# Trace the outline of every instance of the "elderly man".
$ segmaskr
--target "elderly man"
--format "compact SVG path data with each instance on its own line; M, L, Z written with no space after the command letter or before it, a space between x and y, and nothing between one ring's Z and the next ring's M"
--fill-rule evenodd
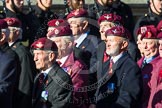
M18 71L19 73L19 67L18 69L19 64L19 60L17 55L9 46L7 41L8 39L9 31L7 27L8 27L7 22L2 19L0 19L0 99L1 107L4 108L13 108L12 104L13 104L14 87L16 86Z
M75 46L74 52L76 56L80 56L80 57L87 65L89 69L95 62L96 60L95 53L96 55L96 49L98 45L98 41L97 37L93 35L89 35L90 31L91 32L89 28L88 15L87 11L86 10L81 8L82 9L78 9L71 12L67 17L69 23L72 31L72 35L74 36L74 41L76 45Z
M107 30L106 33L107 38L106 39L106 53L111 56L110 60L105 63L104 64L104 69L102 73L105 75L99 79L98 80L98 89L96 93L96 108L107 108L105 107L114 108L139 108L140 100L140 96L142 93L142 85L139 83L143 80L142 79L141 73L139 68L135 61L133 61L127 52L127 48L129 43L129 36L126 29L121 26L117 26Z
M78 9L70 12L72 13L68 14L67 19L70 25L71 31L72 29L72 34L74 38L74 44L75 42L74 49L74 53L75 57L80 59L87 65L88 69L91 69L94 65L96 61L96 50L98 46L99 41L101 41L95 36L90 34L91 30L89 26L89 22L88 15L87 11L85 9L79 8L81 9ZM89 85L94 84L96 81L96 73L90 73L89 78ZM90 97L94 94L95 90L93 89L91 89L89 93L88 93Z
M16 88L16 92L14 94L14 108L28 108L32 106L32 101L31 103L32 95L32 88L35 76L37 71L36 72L35 64L33 60L33 58L29 50L23 45L22 44L20 40L21 40L22 36L22 31L23 33L21 26L21 21L16 18L6 18L5 21L6 21L8 25L8 30L9 28L10 32L8 40L9 46L16 52L19 57L20 63L20 67L21 67L19 75L17 85L19 86Z
M43 107L50 108L69 108L70 106L70 101L72 96L72 92L73 88L71 79L69 75L62 69L56 61L57 56L58 52L58 48L56 44L52 41L46 38L40 38L31 45L31 49L33 50L35 65L36 63L36 68L40 70L40 72L36 77L34 81L33 95L32 96L33 108L45 108Z
M148 102L150 95L150 85L151 77L154 72L153 69L157 67L155 66L156 62L160 59L159 56L158 48L159 46L157 36L157 29L153 26L155 25L150 25L148 26L143 26L142 33L142 37L143 49L144 55L138 62L138 64L141 69L143 77L143 88L142 103L142 107L145 108L148 106Z
M79 59L74 57L73 49L74 39L72 35L72 33L70 28L67 24L67 26L62 26L55 28L55 29L52 33L54 34L50 34L53 36L50 39L56 42L57 45L60 50L60 58L57 60L61 67L71 76L73 84L74 89L73 93L73 97L72 104L71 108L87 108L89 107L88 98L87 90L83 88L86 88L88 84L88 70L85 64Z

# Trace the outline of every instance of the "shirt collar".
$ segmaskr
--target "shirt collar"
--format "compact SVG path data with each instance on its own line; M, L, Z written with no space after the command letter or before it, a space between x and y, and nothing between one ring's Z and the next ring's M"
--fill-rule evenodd
M43 75L47 75L53 67L52 65L51 67L45 70L46 71L42 71L40 72L45 74Z
M120 53L120 54L114 57L112 57L110 58L114 61L112 62L115 63L122 57L123 53Z
M90 32L89 29L86 33L82 34L79 38L75 40L76 46L76 47L80 47L79 46L84 40L88 35L89 31Z
M154 61L154 57L155 58L159 55L154 55L156 56L153 56L149 58L145 58L143 59L147 62L145 63L150 63L153 59Z
M69 55L68 55L64 57L63 56L60 60L61 64L60 66L62 66L65 62L67 59Z

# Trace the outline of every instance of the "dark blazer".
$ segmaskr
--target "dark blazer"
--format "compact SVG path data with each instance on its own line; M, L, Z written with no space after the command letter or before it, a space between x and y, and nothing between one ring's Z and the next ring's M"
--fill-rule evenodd
M125 52L119 60L113 65L112 70L112 75L108 75L108 70L104 69L103 71L105 72L97 72L97 74L102 73L102 74L98 80L98 88L96 92L96 94L97 108L107 108L105 107L112 108L139 108L140 101L142 92L142 83L141 85L142 80L142 76L139 68L137 64L133 61L129 55ZM108 66L109 62L108 60L108 62L103 64L107 66L103 66L105 67ZM114 87L111 86L113 85Z
M32 100L33 104L33 108L43 108L45 104L46 108L70 108L70 103L72 95L72 91L73 87L71 79L69 75L55 62L52 68L46 77L43 81L44 85L42 86L42 90L38 91L36 91L36 86L38 83L38 77L36 77L34 81L34 85L35 85L33 89L33 98ZM42 96L41 97L42 91L43 91L49 92L48 93L48 97L46 101Z
M14 94L14 108L28 108L32 106L32 101L31 103L32 97L32 89L34 81L34 78L36 74L35 62L34 64L33 58L31 54L28 49L24 46L23 46L21 42L17 41L10 47L17 53L17 54L19 58L20 62L20 66L21 68L20 73L18 79L18 83L17 81L18 87L16 88L16 92Z
M88 35L79 46L77 49L75 46L74 51L75 57L79 57L79 59L83 60L86 64L88 67L89 68L93 66L96 61L96 50L98 46L98 44L100 41L96 36L92 35Z
M16 80L18 69L17 57L16 57L14 52L10 49L10 51L8 51L0 48L0 104L1 108L12 108L12 104L13 92L16 81ZM12 53L7 53L10 52ZM7 45L6 43L5 45ZM9 50L9 48L7 49Z

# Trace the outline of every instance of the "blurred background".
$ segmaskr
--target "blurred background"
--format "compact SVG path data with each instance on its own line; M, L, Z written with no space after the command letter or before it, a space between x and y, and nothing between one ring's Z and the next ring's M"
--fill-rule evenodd
M120 0L128 4L131 8L133 12L133 14L135 21L142 15L145 15L143 14L147 13L148 9L147 11L148 7L147 9L147 0ZM60 14L65 12L65 9L64 0L53 0L53 4L52 9L56 14ZM25 4L24 8L27 9L28 9L28 5L27 5L30 1L31 5L35 5L36 4L36 0L24 0L24 6ZM94 3L94 0L85 0L87 7L88 7ZM0 11L3 10L3 1L5 0L0 0Z

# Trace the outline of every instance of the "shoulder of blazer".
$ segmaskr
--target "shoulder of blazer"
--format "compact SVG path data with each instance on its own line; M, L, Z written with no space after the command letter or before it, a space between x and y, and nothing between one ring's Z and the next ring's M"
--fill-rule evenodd
M49 71L49 76L51 76L52 80L56 80L57 77L58 79L66 81L66 80L70 80L70 76L56 63L54 63L54 65L50 72Z

